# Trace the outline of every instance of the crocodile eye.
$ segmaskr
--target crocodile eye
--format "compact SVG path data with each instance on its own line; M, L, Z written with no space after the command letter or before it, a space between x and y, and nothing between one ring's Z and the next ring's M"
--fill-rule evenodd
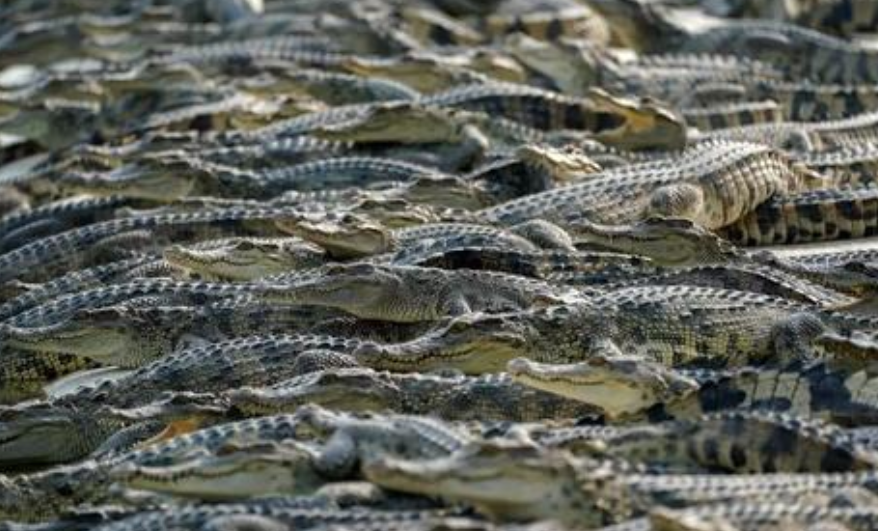
M257 245L253 242L246 240L242 240L236 244L234 248L239 251L248 251L258 249Z

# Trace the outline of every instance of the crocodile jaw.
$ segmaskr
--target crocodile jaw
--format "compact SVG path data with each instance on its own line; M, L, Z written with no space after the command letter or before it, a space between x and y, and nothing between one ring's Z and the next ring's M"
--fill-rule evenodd
M503 470L482 469L459 464L452 457L426 461L412 461L384 458L363 464L363 471L367 479L383 487L415 494L439 496L450 501L460 501L474 505L479 511L494 519L511 520L528 520L559 517L558 504L563 504L566 496L564 481L548 474L528 473L523 469L524 474L508 474Z
M24 425L18 425L13 422L6 422L0 423L0 466L15 466L21 464L36 464L42 462L52 463L69 448L71 441L76 438L77 427L74 421L68 418L52 416L43 420L25 421Z
M621 374L614 374L591 369L587 364L560 365L555 367L535 363L523 358L518 358L508 363L507 370L514 381L537 389L583 402L599 408L609 417L614 418L643 411L656 403L660 399L650 382L638 382Z
M168 467L121 467L113 471L115 478L130 488L214 501L232 500L255 496L308 494L324 483L311 469L309 457L294 454L290 456L262 455L233 455L213 457Z

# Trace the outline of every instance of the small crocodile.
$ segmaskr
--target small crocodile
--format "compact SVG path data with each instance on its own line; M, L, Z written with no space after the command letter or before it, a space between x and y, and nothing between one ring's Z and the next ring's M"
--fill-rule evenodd
M197 274L199 278L215 280L251 280L262 277L318 266L326 261L324 249L297 238L227 238L198 243L194 245L174 245L164 248L163 258L172 266Z
M781 122L786 116L778 103L772 100L754 101L704 107L684 107L681 112L688 126L694 127L701 131L709 131L728 128L741 127L746 125Z
M541 218L566 225L583 220L612 224L636 221L654 215L689 218L708 228L716 228L732 223L774 195L822 187L828 184L825 179L792 162L781 153L759 144L719 141L695 145L678 155L655 161L630 165L590 175L584 182L513 200L478 212L479 216L489 222L511 224L536 218ZM739 190L750 190L744 197Z
M6 345L33 353L36 358L45 354L70 354L105 364L128 368L139 367L174 350L179 346L194 342L216 341L238 336L290 332L316 326L334 314L312 309L304 309L227 301L197 306L168 306L127 303L80 309L60 322L44 326L28 327L7 326L3 328L3 338Z
M565 452L538 448L528 444L494 441L471 445L447 457L430 460L379 459L364 466L365 477L381 486L400 491L441 497L448 501L466 503L491 518L506 521L559 520L573 527L592 528L644 514L655 506L680 508L709 506L713 503L747 502L755 504L766 501L759 496L770 496L779 502L793 502L803 495L811 493L828 493L845 488L869 488L876 472L804 474L753 474L744 476L649 474L632 472L611 462L575 457Z
M493 83L488 85L473 85L454 88L447 91L423 97L420 101L427 105L450 106L502 116L540 130L561 129L588 130L600 141L623 148L656 148L679 149L685 145L685 133L682 119L670 110L651 102L638 102L614 96L602 90L595 89L584 99L575 99L523 85Z
M302 216L279 220L275 223L281 231L298 236L321 246L334 256L345 258L378 255L397 251L403 252L417 244L423 244L427 241L468 239L474 242L483 242L503 248L533 251L539 246L531 238L559 247L571 247L570 243L564 240L563 230L539 219L512 226L507 229L485 225L461 223L436 223L396 229L387 228L364 216L351 213L338 216ZM555 234L548 234L554 228ZM537 235L538 229L544 229Z
M239 208L231 207L224 209L209 209L196 213L163 214L134 216L110 220L79 227L28 243L0 256L0 279L6 281L20 277L30 268L39 265L41 271L48 271L51 266L63 261L63 267L68 270L78 261L86 260L102 247L115 247L114 239L123 239L126 235L148 240L161 236L173 240L175 235L196 233L203 238L214 236L244 235L248 233L247 226L267 222L275 218L292 215L291 209L273 208ZM272 234L269 226L261 235Z
M787 122L756 124L715 130L696 136L693 140L712 140L719 139L757 142L779 149L807 152L849 147L864 143L875 143L878 139L878 113L869 111L856 115L835 120L811 122Z
M296 377L265 388L243 387L226 393L233 407L250 415L275 414L294 410L299 406L310 402L347 411L390 410L399 413L415 415L435 415L448 420L483 420L536 421L544 419L585 417L593 411L573 402L554 400L544 393L530 393L527 388L512 383L506 375L496 374L474 377L461 374L429 374L381 372L366 368L350 367L323 370Z
M557 363L580 361L600 352L635 355L671 366L686 365L739 366L758 362L813 358L811 342L829 327L847 333L853 330L870 328L870 319L819 309L812 306L750 292L679 285L667 286L642 286L614 289L592 296L580 303L532 309L511 314L475 316L460 320L457 327L465 329L467 323L479 326L485 339L508 345L506 353L518 351L539 361ZM483 358L469 361L482 371L503 370L495 364L500 358Z
M316 305L341 309L362 318L400 322L413 322L434 320L474 312L500 312L581 299L582 295L571 289L557 288L536 279L485 271L447 270L409 266L393 266L361 263L324 266L315 276L276 289L268 288L258 295L261 300L278 303Z
M799 256L786 256L770 251L748 252L731 244L726 240L688 220L652 218L632 225L605 226L592 223L580 223L570 228L588 244L643 256L658 264L671 267L696 267L713 265L722 268L753 270L770 282L762 286L774 285L773 290L784 289L784 296L796 299L809 299L819 303L831 301L833 291L859 297L874 290L877 275L870 266L878 257L868 249L852 251L812 248L813 253ZM814 291L814 284L819 284L831 291ZM646 278L659 272L643 271ZM809 282L800 282L788 277L790 275ZM685 270L676 274L686 277ZM773 268L774 272L770 274L766 268ZM716 278L721 281L721 275Z
M720 229L718 235L737 245L750 246L804 243L823 241L831 241L870 237L878 234L878 187L866 186L811 191L795 194L778 196L770 199L735 222Z
M811 417L821 417L848 424L871 423L876 413L876 405L868 390L871 377L868 370L840 361L796 362L769 367L733 369L722 371L672 369L629 357L612 357L602 356L574 364L542 364L521 359L510 362L508 369L514 380L570 398L578 398L591 405L598 406L611 418L644 416L648 418L693 418L703 413L732 409L774 409Z
M537 428L530 436L543 447L568 449L576 455L587 455L618 459L662 473L720 471L739 474L837 472L874 469L876 458L874 453L855 442L848 432L833 425L787 414L758 411L729 411L695 416L691 419L615 425L610 426L584 425Z

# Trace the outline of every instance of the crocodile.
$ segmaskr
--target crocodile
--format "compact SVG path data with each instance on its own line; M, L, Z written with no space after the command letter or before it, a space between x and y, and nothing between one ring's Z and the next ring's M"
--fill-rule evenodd
M316 406L304 406L291 416L266 417L208 428L202 431L176 437L134 456L126 456L111 465L110 477L133 487L153 489L173 493L196 494L208 499L236 498L280 493L305 494L330 479L351 478L359 467L383 455L412 458L431 458L450 454L471 440L465 432L426 418L397 415L375 415L358 417L329 411ZM274 486L264 473L281 466L291 476L279 478ZM273 425L279 425L278 433L266 433ZM280 447L264 448L272 443L280 443Z
M181 197L211 195L226 197L262 198L269 199L290 191L323 190L340 187L370 187L389 182L411 182L424 177L449 177L436 169L408 162L376 157L339 157L265 170L249 170L216 163L184 154L180 157L172 155L142 159L107 172L93 173L67 173L52 181L53 185L66 191L96 195L109 194L163 201L170 201Z
M507 369L515 381L570 398L578 398L591 405L599 407L610 418L693 418L703 413L733 409L772 409L849 424L871 423L876 411L874 401L867 388L872 377L869 369L841 360L794 361L786 364L715 371L700 369L670 369L659 364L628 357L598 356L575 364L541 364L522 358L510 362Z
M524 82L527 76L521 65L507 57L492 50L483 48L468 48L440 54L427 49L410 51L404 54L390 57L370 57L358 55L351 56L342 61L339 66L342 70L368 78L388 79L402 83L424 94L438 92L461 85L488 81L492 79L511 82Z
M143 255L132 258L125 259L89 268L77 270L38 284L10 283L7 288L18 287L23 291L6 301L0 307L0 319L6 319L40 304L65 294L111 284L132 279L132 275L163 266L161 260L150 255Z
M859 297L871 292L875 285L875 273L869 264L876 260L875 253L867 249L854 251L812 248L813 254L786 256L770 251L749 251L737 247L726 240L688 220L661 218L654 218L630 225L605 226L593 223L580 223L570 229L581 238L580 245L592 245L611 250L641 255L661 266L683 268L676 276L686 277L687 267L703 270L706 266L745 271L751 271L769 282L758 289L767 289L771 285L784 290L783 295L799 300L806 299L817 303L831 301L833 291ZM814 291L815 284L825 287L823 294ZM657 272L644 271L645 279ZM555 279L571 281L570 277L563 279L556 274ZM806 282L797 281L789 276L800 278ZM757 278L749 276L751 282Z
M475 377L458 374L445 374L389 373L362 367L341 367L309 373L265 388L244 387L226 392L232 407L249 415L261 415L295 411L296 407L310 402L346 411L391 410L398 413L413 415L435 415L448 420L505 420L523 422L557 418L572 418L588 416L592 411L575 403L555 400L545 393L529 393L525 387L514 384L504 374L494 374Z
M575 454L618 459L662 473L677 472L701 473L722 471L741 474L777 472L787 473L839 472L874 469L875 455L854 441L847 431L833 425L796 416L765 411L727 411L696 416L691 419L655 422L647 424L553 426L534 430L531 436L542 447L567 449ZM783 440L789 444L777 444Z
M652 102L638 102L614 96L599 89L593 89L585 99L574 99L523 85L493 83L489 85L463 86L423 97L419 100L426 105L448 106L498 115L540 130L561 129L587 130L598 140L619 147L631 149L657 148L678 149L685 145L684 121L672 111Z
M364 216L352 212L339 215L301 216L277 220L276 225L282 231L308 240L327 250L332 255L339 258L363 257L403 251L414 245L429 241L467 239L474 242L485 242L500 247L525 251L535 251L538 245L529 238L541 228L545 228L543 235L553 229L548 222L534 221L512 226L507 229L475 224L459 223L434 223L396 229L390 229ZM540 243L546 241L559 247L569 247L560 228L554 227L556 232L540 239Z
M326 261L326 251L321 247L293 237L289 238L227 238L202 242L192 245L174 245L164 248L163 258L172 266L197 274L199 278L214 280L241 280L246 281L258 278L321 265Z
M734 49L747 56L759 60L776 60L783 61L782 69L787 77L793 79L813 79L821 82L847 84L878 82L878 71L875 67L877 54L874 50L812 30L794 25L771 21L727 22L706 32L687 38L680 47L681 51L707 53L719 53L725 50Z
M695 98L711 100L715 95L730 94L737 98L743 95L749 99L758 99L769 98L777 103L785 119L801 122L828 120L838 120L870 111L878 98L874 85L864 84L849 85L833 84L822 84L807 80L788 81L772 79L763 79L753 80L742 78L727 80L723 83L712 85L708 83L696 89Z
M862 186L812 191L795 194L778 196L770 199L733 223L720 229L718 234L732 243L743 246L787 244L841 240L874 236L878 231L878 187Z
M127 410L158 400L164 391L186 391L218 394L242 386L270 386L309 372L336 367L360 367L401 372L455 369L470 374L501 370L507 361L521 354L514 335L495 331L489 335L484 332L492 327L464 320L445 324L411 339L393 343L367 338L345 337L318 333L291 335L270 334L240 337L181 349L154 360L118 379L100 384L95 389L85 388L46 404L39 403L22 411L8 410L4 419L8 436L0 442L0 464L7 444L23 458L35 452L35 462L45 458L39 441L49 439L76 443L68 445L67 450L82 448L93 451L108 435L94 434L90 423L105 418L107 427L138 422L143 418L122 416L112 411L100 413L96 409L103 405L119 410ZM21 369L13 365L7 380L17 383L28 373L40 373L40 383L52 378L54 374L42 374L34 361L48 359L48 353L37 357L29 356ZM486 377L485 381L463 378L463 384L472 381L471 392L478 392L484 385L488 389L503 388L507 382ZM358 331L363 335L375 335L375 324ZM456 389L460 378L448 376L447 383ZM102 337L98 328L92 342L99 344ZM46 416L47 426L41 428L38 419ZM87 422L77 422L85 414ZM21 427L15 420L21 416Z
M174 235L196 233L203 238L216 236L243 235L248 233L247 226L267 222L274 218L292 214L291 209L275 208L242 208L231 207L224 209L209 209L199 212L133 216L105 221L70 229L66 231L28 243L0 256L0 280L6 281L21 277L30 268L39 265L41 272L48 272L54 264L68 269L84 260L86 264L103 246L115 247L114 240L129 235L145 241L160 236L179 241ZM271 233L270 226L262 229Z
M700 13L695 17L687 17L685 13L662 4L637 0L597 0L591 5L608 20L617 33L617 38L631 48L652 53L665 53L669 50L687 53L721 54L733 50L736 55L773 64L789 79L811 79L826 83L854 84L859 83L874 83L878 78L878 71L874 67L876 54L874 50L813 30L788 23L766 20L728 20Z
M217 425L173 438L102 460L87 460L74 464L51 468L45 471L15 476L0 476L3 487L0 497L0 514L7 518L34 520L53 516L75 504L87 502L96 503L113 500L117 496L110 490L115 478L127 471L135 471L140 467L161 467L237 446L242 447L291 440L301 440L314 446L310 464L318 474L328 479L350 476L360 465L385 454L415 458L435 457L448 454L470 440L466 434L436 422L414 417L392 417L356 418L315 407L307 407L292 415L280 415Z
M875 143L863 143L852 146L841 147L819 152L800 154L796 157L809 167L829 177L840 186L872 185L875 181L874 176L878 151Z
M242 335L281 333L307 329L318 325L334 314L310 309L297 310L292 308L234 302L230 301L198 306L158 306L127 303L80 309L60 322L44 326L30 327L7 326L3 328L4 344L41 356L45 354L69 354L79 356L105 364L126 368L139 367L174 350L180 345L194 342L215 341Z
M437 250L433 246L419 247L397 253L391 263L448 269L468 269L497 271L522 276L547 280L560 278L565 274L580 274L599 284L628 276L647 275L658 271L649 259L626 254L598 251L541 250L531 252L477 245L452 240Z
M746 126L746 125L781 122L786 116L779 104L771 99L762 101L752 101L705 107L685 107L680 111L688 126L696 128L700 131L707 131Z
M606 21L589 6L566 0L554 0L540 3L536 8L528 3L518 0L508 0L499 3L495 9L480 20L479 28L493 38L516 32L522 32L534 38L545 40L554 40L563 38L578 39L605 45L609 44L610 30Z
M839 119L813 122L783 122L748 125L716 130L696 135L693 141L721 139L757 142L777 148L790 151L817 151L855 146L862 143L875 143L878 138L878 113L868 111L856 115Z
M363 531L394 530L406 529L424 531L450 526L476 530L494 531L494 527L484 527L485 521L468 518L448 516L442 512L419 510L383 510L366 507L341 507L321 495L298 497L281 496L233 503L193 504L161 510L147 510L112 523L108 523L92 528L101 531L160 531L165 529L196 530L211 527L222 529L237 529L276 530L293 528L300 529L355 528Z
M500 312L551 304L581 300L583 296L572 289L560 289L538 280L486 271L446 270L431 268L356 263L325 266L311 278L276 288L262 289L258 296L261 300L277 303L314 305L341 309L361 318L401 322L428 321L475 312Z
M478 326L485 340L497 343L493 348L507 355L516 351L544 362L560 363L580 361L598 353L625 353L671 365L741 366L760 362L813 358L811 342L829 328L845 334L858 329L870 327L870 319L819 309L813 306L751 292L679 285L667 286L641 286L613 289L594 295L579 303L520 310L516 313L463 317L454 326L463 331L469 326ZM454 363L459 367L467 359L467 372L499 371L500 356L472 358L472 353ZM448 354L443 361L450 364L454 356Z
M650 474L631 472L618 464L573 456L566 452L540 448L519 442L486 441L468 446L446 457L431 460L379 459L367 464L363 471L369 480L389 489L434 496L474 506L479 513L500 521L558 520L574 528L592 528L645 514L654 507L706 509L718 504L790 503L807 494L828 494L838 489L867 487L874 478L874 472L803 474L754 474L743 476Z
M656 161L630 165L592 174L583 182L516 199L478 212L479 217L490 223L512 224L536 218L559 223L563 226L583 220L613 224L635 221L656 215L689 218L711 230L733 222L775 194L826 187L826 179L792 162L781 153L759 144L719 141L695 145L678 155ZM741 189L751 190L745 197L740 193Z
M411 100L419 96L418 92L404 84L387 79L366 77L336 72L304 68L292 70L267 65L263 70L268 80L261 78L246 82L244 86L248 92L275 95L282 94L288 91L294 94L302 94L333 106L380 101Z
M0 248L4 253L37 239L60 232L66 227L105 221L112 218L116 209L128 206L135 206L128 199L118 196L113 196L98 198L76 196L44 204L35 208L11 213L0 220Z

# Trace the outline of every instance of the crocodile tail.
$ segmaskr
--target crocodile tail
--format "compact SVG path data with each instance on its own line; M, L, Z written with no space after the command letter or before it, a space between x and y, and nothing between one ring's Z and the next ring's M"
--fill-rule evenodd
M878 318L872 307L878 302L878 298L872 297L872 301L861 300L854 303L842 305L837 305L819 312L821 317L827 325L833 328L836 332L847 335L851 334L855 331L870 332L878 332Z

